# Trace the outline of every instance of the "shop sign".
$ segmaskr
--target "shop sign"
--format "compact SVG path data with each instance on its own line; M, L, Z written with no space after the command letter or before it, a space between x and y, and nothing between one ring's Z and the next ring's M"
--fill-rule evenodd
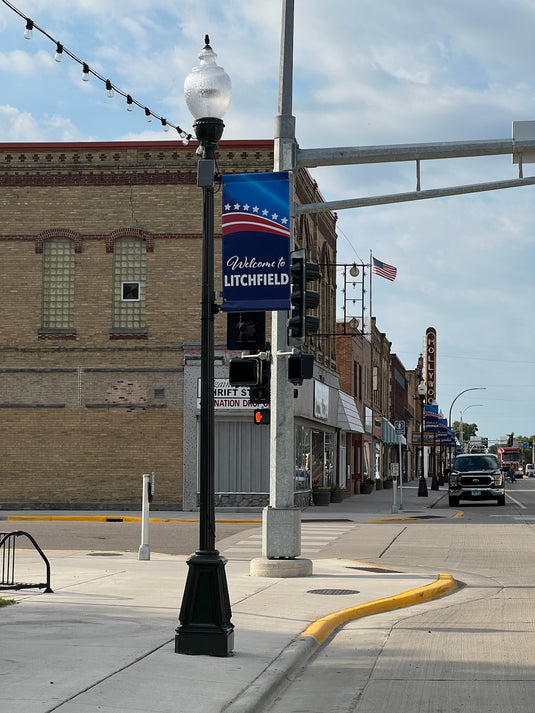
M433 327L429 327L426 331L425 345L426 363L426 376L425 381L427 389L426 400L426 404L434 404L436 401L436 361L437 339L436 331Z
M245 386L231 386L228 379L214 379L214 410L254 410L258 405L251 402L249 396L249 387ZM200 409L201 389L201 379L197 379L197 409Z

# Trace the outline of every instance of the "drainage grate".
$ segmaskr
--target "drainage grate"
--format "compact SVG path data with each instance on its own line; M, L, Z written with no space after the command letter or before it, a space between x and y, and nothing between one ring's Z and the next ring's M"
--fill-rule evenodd
M307 594L308 593L312 594L329 595L343 595L360 594L359 590L343 589L317 589L315 590L308 590Z

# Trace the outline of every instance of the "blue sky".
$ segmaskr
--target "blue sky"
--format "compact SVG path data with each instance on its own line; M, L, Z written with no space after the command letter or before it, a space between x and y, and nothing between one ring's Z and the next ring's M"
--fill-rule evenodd
M511 138L513 120L535 120L534 42L535 4L526 0L450 0L446 3L352 0L295 0L294 105L297 138L302 148L376 145ZM437 391L439 405L446 415L457 393L476 386L486 388L458 398L451 417L479 424L479 434L494 440L510 432L529 436L535 433L532 293L535 273L535 225L534 186L387 206L339 211L338 262L368 262L369 253L399 269L396 282L373 278L373 313L406 368L414 368L423 346L426 327L437 328ZM271 139L277 106L282 2L241 0L128 0L17 0L14 5L82 60L155 113L190 131L191 122L183 97L183 79L196 63L206 32L233 84L233 102L225 118L225 139ZM67 57L59 64L54 61L54 44L35 30L31 41L24 40L24 21L0 1L0 134L2 142L163 139L177 140L176 132L163 133L158 121L148 124L141 109L128 112L123 97L107 98L103 85L94 78L82 83L80 65ZM415 165L406 163L312 170L326 201L408 191L415 189ZM510 155L480 159L454 159L422 163L422 189L517 177ZM525 165L525 176L534 172L533 166Z

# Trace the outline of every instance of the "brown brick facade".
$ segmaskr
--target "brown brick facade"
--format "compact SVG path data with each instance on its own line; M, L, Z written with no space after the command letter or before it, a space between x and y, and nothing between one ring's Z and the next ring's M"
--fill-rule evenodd
M196 185L196 145L185 147L169 142L65 144L0 144L0 282L2 290L0 345L0 434L3 450L0 462L0 507L80 507L139 506L142 473L156 471L155 507L179 507L182 501L184 343L199 343L200 327L202 192ZM145 243L146 288L143 330L112 329L114 245L123 238L134 238ZM43 252L46 241L60 238L72 241L74 253L74 301L72 329L42 329ZM272 141L222 142L217 156L218 170L222 173L271 172L273 165ZM220 285L220 194L216 194L216 285ZM331 259L336 259L333 216L321 218L320 230L330 234ZM215 342L226 342L226 318L219 314L215 321ZM301 200L317 191L308 175L304 173L299 187ZM326 365L335 366L335 347L331 343L317 352Z

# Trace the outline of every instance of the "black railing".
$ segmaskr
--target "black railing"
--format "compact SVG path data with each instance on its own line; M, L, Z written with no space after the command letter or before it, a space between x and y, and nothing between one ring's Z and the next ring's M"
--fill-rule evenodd
M47 558L33 537L29 533L22 531L15 531L7 533L0 531L0 547L1 571L0 590L12 589L17 590L25 588L44 588L45 593L49 593L53 592L50 586L50 565ZM46 583L27 583L17 582L15 578L15 566L17 538L24 537L28 538L44 562L46 569Z

